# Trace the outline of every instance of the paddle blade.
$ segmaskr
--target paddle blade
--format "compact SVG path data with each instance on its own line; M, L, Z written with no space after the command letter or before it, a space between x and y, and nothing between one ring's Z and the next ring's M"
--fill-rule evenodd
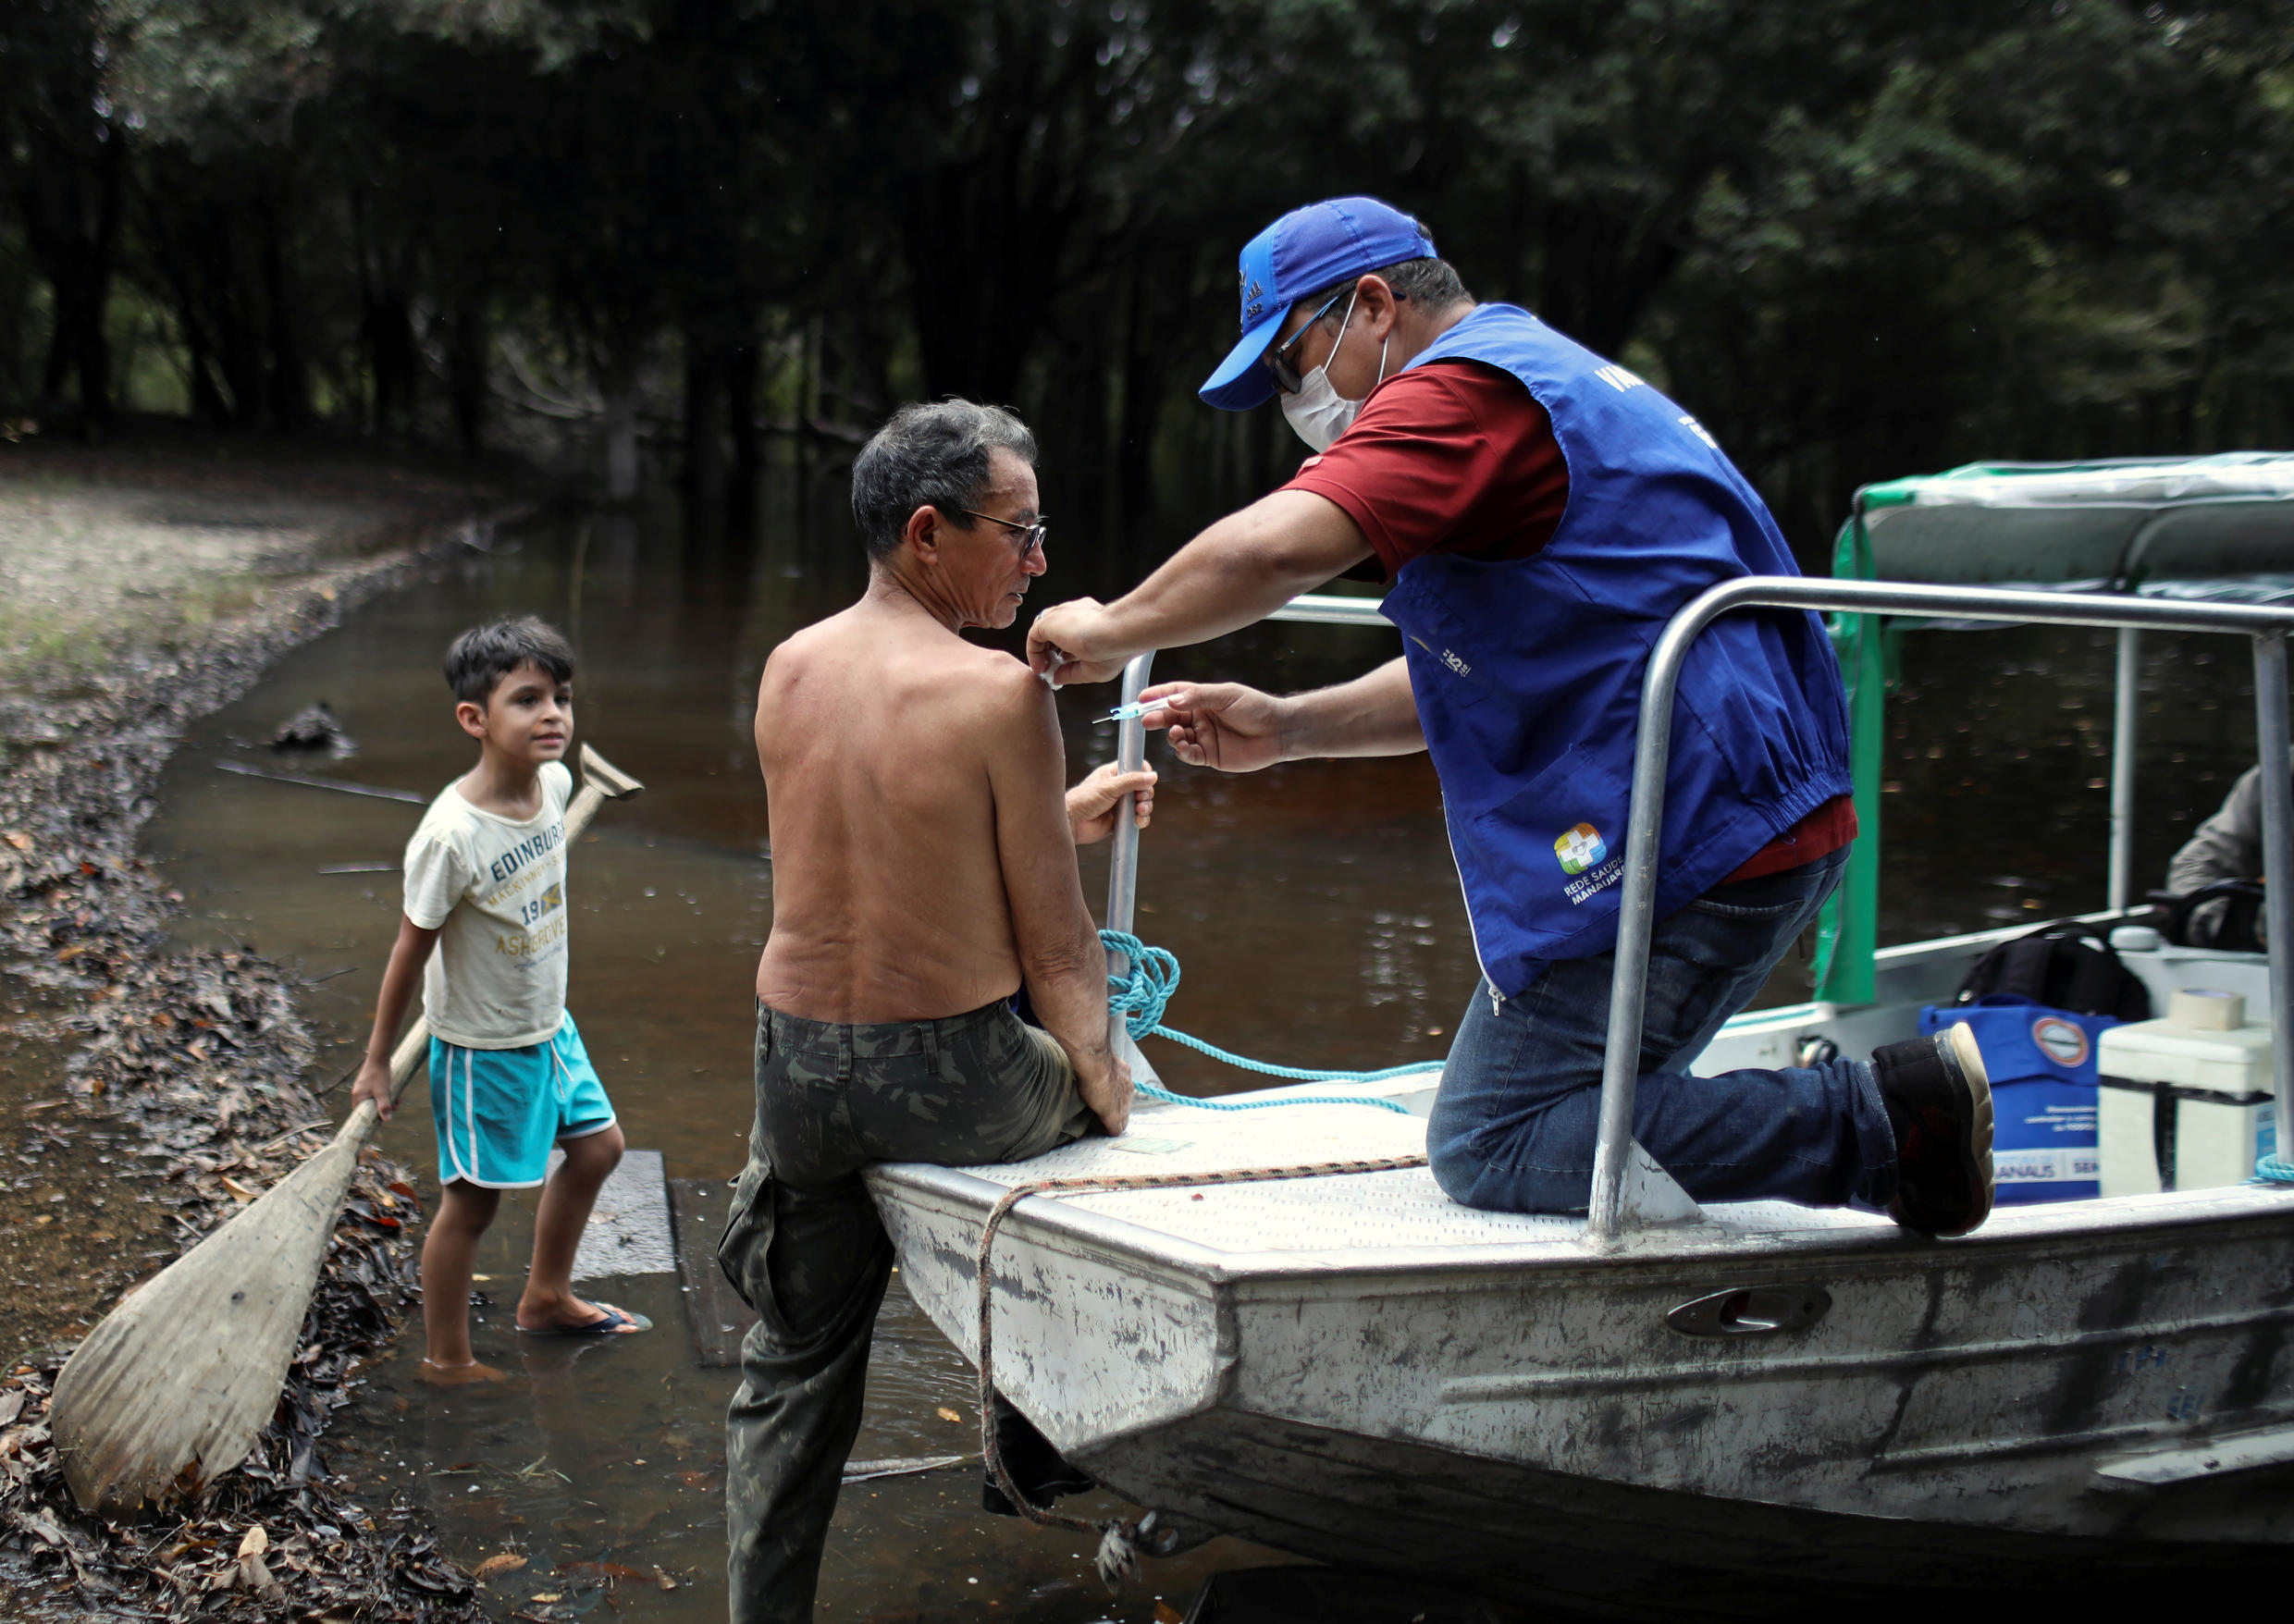
M276 1407L364 1137L346 1128L335 1140L115 1308L78 1347L57 1378L49 1421L68 1483L82 1509L103 1515L128 1514L191 1494L243 1460Z

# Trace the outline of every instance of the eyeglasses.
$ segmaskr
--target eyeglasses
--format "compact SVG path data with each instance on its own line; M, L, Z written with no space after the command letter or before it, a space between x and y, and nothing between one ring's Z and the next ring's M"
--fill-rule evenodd
M1324 319L1337 303L1355 291L1355 285L1350 284L1337 290L1300 328L1264 359L1279 388L1286 393L1297 394L1302 386L1302 376L1294 360L1294 351L1305 335Z
M956 511L976 519L984 519L1022 534L1025 538L1018 547L1018 557L1023 560L1043 545L1048 524L1047 517L1042 515L1030 525L990 514L960 509Z

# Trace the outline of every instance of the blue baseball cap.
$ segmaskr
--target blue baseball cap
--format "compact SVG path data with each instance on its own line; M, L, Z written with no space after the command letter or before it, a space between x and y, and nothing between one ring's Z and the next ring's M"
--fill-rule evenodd
M1362 274L1406 260L1436 256L1430 234L1413 218L1370 196L1350 196L1312 203L1284 215L1244 246L1240 257L1241 339L1198 391L1202 400L1221 410L1239 411L1256 406L1276 392L1269 372L1258 363L1294 303L1309 295Z

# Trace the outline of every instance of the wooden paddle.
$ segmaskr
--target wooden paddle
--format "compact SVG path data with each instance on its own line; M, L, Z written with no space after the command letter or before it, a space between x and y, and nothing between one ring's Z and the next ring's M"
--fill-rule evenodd
M378 1121L376 1104L363 1101L327 1147L123 1300L82 1341L58 1376L48 1419L68 1484L82 1509L105 1516L130 1513L199 1492L210 1479L240 1464L273 1413L358 1159ZM581 752L583 784L565 815L566 839L576 840L605 801L633 795L644 787L585 745ZM427 1023L419 1016L391 1055L390 1073L395 1101L427 1052Z

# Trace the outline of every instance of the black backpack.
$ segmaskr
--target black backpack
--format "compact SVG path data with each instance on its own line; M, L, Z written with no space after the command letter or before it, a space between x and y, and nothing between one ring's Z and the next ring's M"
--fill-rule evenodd
M1958 990L1955 1002L1964 1005L1991 993L2020 995L2041 1005L2075 1014L2111 1016L2126 1022L2150 1019L2151 1001L2145 985L2125 966L2101 929L2090 923L2066 919L2047 924L2025 935L1996 945L1976 964Z

